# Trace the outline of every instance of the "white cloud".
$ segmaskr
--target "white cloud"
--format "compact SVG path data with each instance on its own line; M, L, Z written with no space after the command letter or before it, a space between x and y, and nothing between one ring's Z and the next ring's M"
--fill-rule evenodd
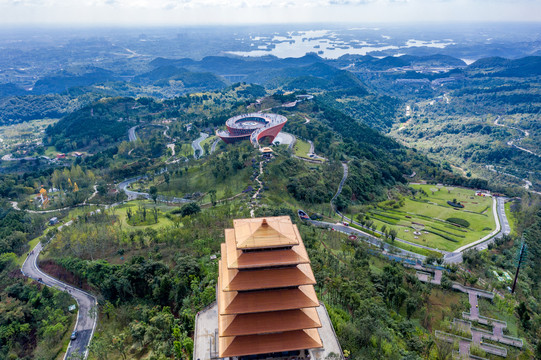
M0 0L0 24L64 23L77 24L92 24L101 23L125 25L133 24L152 25L183 24L248 23L337 22L363 23L370 22L468 21L541 21L541 1L534 0L348 0Z

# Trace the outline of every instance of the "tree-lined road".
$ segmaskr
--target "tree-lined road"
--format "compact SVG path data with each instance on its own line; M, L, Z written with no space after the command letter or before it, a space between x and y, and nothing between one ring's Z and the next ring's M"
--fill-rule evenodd
M136 140L137 138L135 131L136 129L139 125L131 127L128 131L128 137L130 142L132 142Z
M82 355L86 358L88 354L88 348L94 332L97 320L94 309L97 305L97 301L94 296L84 291L62 282L48 275L40 270L37 264L37 260L42 249L41 243L38 243L34 249L30 252L23 265L21 270L24 275L42 283L47 286L55 288L68 293L76 300L78 307L77 319L75 329L78 333L77 339L70 341L66 354L64 359L69 359L71 355L78 353ZM71 221L62 226L67 226L71 224Z

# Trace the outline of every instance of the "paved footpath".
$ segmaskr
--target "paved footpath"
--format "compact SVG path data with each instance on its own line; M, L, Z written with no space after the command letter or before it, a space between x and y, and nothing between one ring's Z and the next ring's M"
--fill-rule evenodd
M37 265L37 260L42 249L41 243L38 243L34 249L30 252L23 265L21 270L24 275L42 283L47 286L55 288L68 293L76 300L78 307L77 319L75 329L78 333L77 338L69 343L68 349L65 355L64 359L70 359L71 355L77 353L82 354L85 359L88 355L88 346L91 340L98 320L94 314L94 309L97 305L97 301L94 296L84 291L62 282L41 271Z
M460 321L467 324L467 330L471 335L470 339L443 332L436 331L436 336L443 340L450 342L458 341L459 345L459 355L464 358L470 358L470 347L472 343L481 348L487 353L503 357L507 357L507 349L501 346L493 345L482 340L486 339L497 342L501 344L522 348L524 342L520 339L505 335L504 330L507 326L506 322L501 320L488 318L480 315L478 304L478 298L483 297L492 300L494 297L494 293L479 289L468 287L454 282L452 288L467 294L470 306L470 312L461 314L464 320L455 319L453 322ZM423 282L430 282L434 284L441 283L442 272L439 270L425 267L421 265L411 266L417 270L417 278ZM492 327L492 331L477 328L473 326L472 322L477 322ZM427 273L435 273L433 281Z

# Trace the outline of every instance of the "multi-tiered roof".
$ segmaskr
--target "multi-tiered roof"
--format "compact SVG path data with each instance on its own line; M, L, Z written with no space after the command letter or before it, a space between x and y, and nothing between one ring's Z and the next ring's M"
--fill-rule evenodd
M230 357L308 349L323 347L317 329L322 326L315 307L320 306L313 286L316 282L312 271L307 253L297 228L288 216L242 219L234 220L234 229L225 229L225 242L221 246L217 295L218 303L219 357Z

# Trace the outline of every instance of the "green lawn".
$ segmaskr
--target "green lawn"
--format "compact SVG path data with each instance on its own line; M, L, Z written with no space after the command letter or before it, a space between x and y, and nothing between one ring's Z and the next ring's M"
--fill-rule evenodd
M52 158L56 158L56 155L60 152L53 146L48 146L45 151L44 154L46 156Z
M424 190L428 195L416 194L415 199L405 198L404 205L394 209L392 204L388 202L383 202L369 212L369 217L379 229L384 225L388 228L394 228L398 232L397 236L402 239L441 250L452 251L462 246L477 240L491 233L496 228L492 210L492 198L475 196L475 190L459 188L442 188L438 190L434 185L410 185L414 188ZM447 204L447 200L451 202L454 198L465 206L463 209L455 208ZM455 225L454 222L463 222L465 219L469 223L468 227ZM414 226L422 228L418 234L414 234Z
M218 136L213 135L211 136L210 136L201 142L201 147L204 149L205 144L209 144L209 150L210 152L210 147L217 137Z
M180 145L180 150L178 151L178 155L187 157L191 155L193 155L193 149L191 145L192 144L188 144L185 143L181 144Z
M198 192L205 193L215 188L216 192L216 197L218 200L222 199L227 195L232 196L236 195L244 190L251 184L255 188L255 183L249 179L252 174L253 168L249 167L239 170L235 175L228 176L223 179L216 179L212 173L210 168L204 165L189 167L188 174L172 177L169 184L163 183L158 186L159 195L182 197L186 194ZM205 203L210 201L210 196L207 194L201 202Z
M113 214L117 216L121 222L122 227L128 230L132 230L150 228L159 228L175 224L169 219L164 216L164 212L172 209L173 208L159 203L156 206L160 212L158 216L158 222L154 224L148 225L141 225L133 226L127 223L127 211L130 207L132 212L136 212L139 206L139 205L146 206L148 210L147 218L152 218L153 216L151 211L155 206L153 201L149 200L136 200L115 208L114 207Z
M308 142L298 139L297 140L294 147L295 155L301 157L308 158L308 153L310 149L310 145Z

